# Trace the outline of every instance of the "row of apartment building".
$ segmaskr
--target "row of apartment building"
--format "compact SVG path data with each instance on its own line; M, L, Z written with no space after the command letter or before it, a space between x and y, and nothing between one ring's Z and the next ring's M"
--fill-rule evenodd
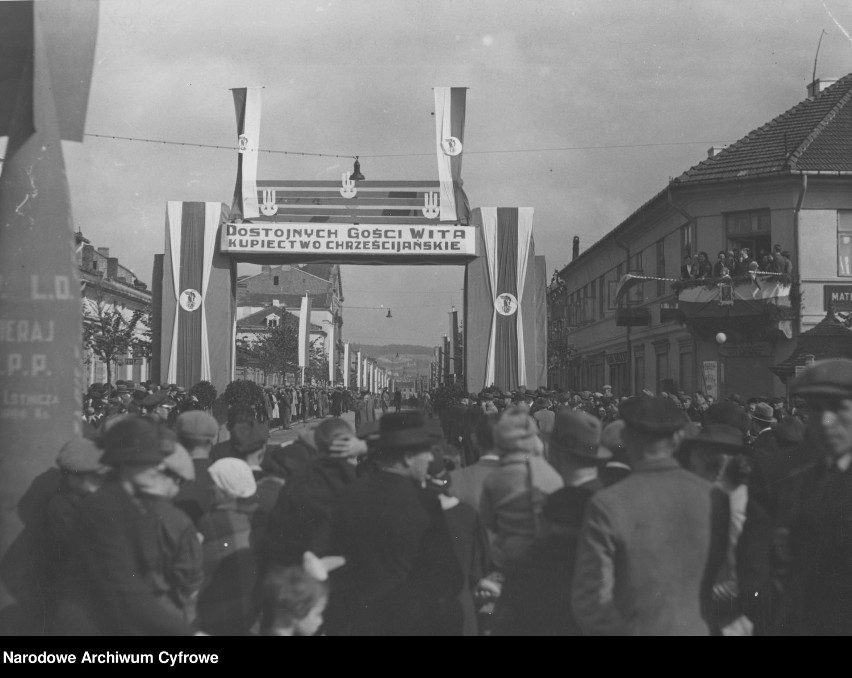
M799 334L819 324L831 306L835 312L852 309L852 74L837 80L817 80L809 86L807 98L733 144L708 150L708 157L676 178L588 249L555 273L548 291L548 377L551 387L597 390L608 383L616 394L635 394L642 390L708 393L718 398L736 394L742 397L786 395L786 385L769 368L791 356ZM718 293L723 281L704 282L685 285L677 282L684 257L706 251L712 262L720 250L748 248L754 256L777 245L790 254L794 268L789 287L778 277L759 277ZM616 294L625 273L655 278L633 286L625 296Z

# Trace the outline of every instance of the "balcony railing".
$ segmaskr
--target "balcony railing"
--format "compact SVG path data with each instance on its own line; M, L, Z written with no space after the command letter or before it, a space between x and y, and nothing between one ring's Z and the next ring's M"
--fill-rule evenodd
M678 294L677 310L678 320L684 324L695 334L703 335L724 331L730 331L755 335L767 331L778 330L789 338L791 334L791 322L796 316L797 311L791 299L791 282L788 275L758 273L753 276L730 278L676 281L672 286Z

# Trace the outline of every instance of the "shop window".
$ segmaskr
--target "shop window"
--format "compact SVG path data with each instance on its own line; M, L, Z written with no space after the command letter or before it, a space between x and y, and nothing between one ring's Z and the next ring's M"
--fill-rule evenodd
M837 234L837 275L840 277L852 277L852 211L838 211Z

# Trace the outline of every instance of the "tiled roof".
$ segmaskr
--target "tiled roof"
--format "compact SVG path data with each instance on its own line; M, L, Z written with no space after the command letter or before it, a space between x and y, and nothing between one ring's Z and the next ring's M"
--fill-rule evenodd
M674 185L795 173L806 171L852 171L852 104L852 74L848 74L814 97L805 100L718 153L694 166L673 181Z
M308 263L310 264L301 265L300 269L312 275L325 280L331 280L331 275L332 265L328 264L316 264Z
M275 315L282 318L289 316L290 320L296 324L299 324L299 317L291 313L280 307L269 306L236 321L238 329L245 329L251 327L261 327L265 326L265 319L271 315ZM324 331L321 325L311 323L310 328L311 332L316 332L323 333Z
M238 326L257 326L266 324L263 322L269 315L275 315L281 318L289 315L293 321L298 322L298 317L288 312L282 307L271 306L262 309L242 318L237 322Z
M780 377L793 375L796 367L806 365L808 360L807 356L813 356L815 360L819 360L831 358L852 358L852 330L846 327L835 318L833 312L829 311L824 319L814 327L799 336L795 350L788 359L771 367L771 371Z
M300 308L304 295L254 292L252 293L246 293L240 296L239 301L239 306L264 306L272 304L274 300L278 300L281 305L288 308ZM312 309L330 309L330 294L326 292L310 294Z

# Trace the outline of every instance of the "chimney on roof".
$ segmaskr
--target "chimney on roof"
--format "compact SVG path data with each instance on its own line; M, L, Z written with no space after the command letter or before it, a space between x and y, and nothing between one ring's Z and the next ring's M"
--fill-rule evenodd
M97 252L103 256L105 258L109 258L109 248L105 247L97 247Z
M262 271L262 273L271 273L271 266L269 265L262 265L261 269Z
M82 248L81 267L84 270L89 271L93 270L94 251L94 247L85 243Z
M576 259L579 255L580 240L579 236L573 236L572 257L572 261Z
M838 78L833 78L823 79L817 78L807 86L807 95L809 99L811 99L838 81Z
M273 299L272 302L273 307L280 307L280 301L277 299Z
M118 279L118 258L109 257L107 260L107 268L106 277L109 279Z
M726 145L712 145L707 151L707 157L712 158L723 150L728 146Z

